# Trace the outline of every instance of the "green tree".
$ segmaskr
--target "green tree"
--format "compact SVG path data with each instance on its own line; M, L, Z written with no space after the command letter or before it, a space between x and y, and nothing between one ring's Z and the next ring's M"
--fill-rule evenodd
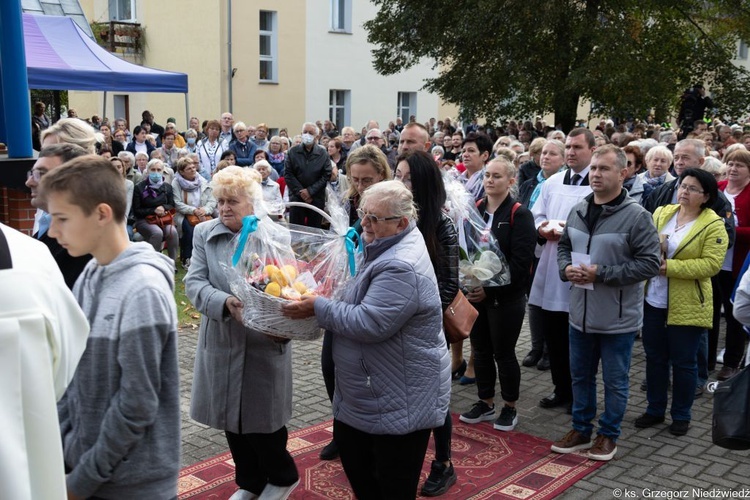
M425 88L440 95L446 101L460 105L463 117L484 116L489 120L554 112L556 123L568 130L574 126L579 98L590 100L604 114L620 116L630 113L644 117L651 109L675 111L683 91L698 81L708 86L721 113L736 115L746 111L750 103L750 73L732 64L739 39L750 40L750 1L743 0L372 0L379 10L375 18L365 23L369 41L374 44L374 68L383 75L396 74L425 58L433 60L440 76L426 80Z

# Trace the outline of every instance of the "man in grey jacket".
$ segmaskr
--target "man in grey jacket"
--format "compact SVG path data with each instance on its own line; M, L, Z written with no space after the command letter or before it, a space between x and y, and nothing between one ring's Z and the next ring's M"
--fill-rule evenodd
M617 450L616 441L620 434L620 426L627 406L631 355L634 338L643 321L644 281L659 274L660 250L659 238L650 213L629 197L622 184L625 179L627 158L621 149L613 145L606 145L594 151L589 175L592 194L575 206L568 217L558 248L558 263L561 279L572 283L569 318L570 365L573 397L573 429L551 447L552 451L564 454L587 448L589 459L607 461L613 458ZM598 435L591 445L592 421L596 414L596 377L600 359L605 390L605 411L600 415Z

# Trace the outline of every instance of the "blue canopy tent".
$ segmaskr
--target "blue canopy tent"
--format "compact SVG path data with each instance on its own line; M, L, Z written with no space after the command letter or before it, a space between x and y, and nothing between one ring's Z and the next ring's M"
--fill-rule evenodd
M104 115L106 112L106 91L133 92L160 92L185 94L186 122L189 121L188 88L188 79L186 74L159 70L133 64L119 58L101 47L84 32L71 18L58 16L42 16L23 14L23 26L29 89L104 91Z

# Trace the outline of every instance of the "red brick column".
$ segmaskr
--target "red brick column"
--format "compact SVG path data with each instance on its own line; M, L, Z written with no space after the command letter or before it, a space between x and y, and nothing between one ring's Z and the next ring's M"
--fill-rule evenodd
M30 203L31 198L30 193L10 188L2 187L2 202L0 205L0 219L6 224L31 236L34 222L34 217L36 210Z

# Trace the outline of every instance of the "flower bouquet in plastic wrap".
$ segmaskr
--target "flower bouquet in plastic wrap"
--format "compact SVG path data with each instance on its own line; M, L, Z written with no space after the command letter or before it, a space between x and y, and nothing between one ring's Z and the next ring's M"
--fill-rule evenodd
M470 290L480 287L504 286L510 283L510 270L507 261L491 231L491 226L486 222L478 211L472 195L467 191L459 180L444 176L447 197L446 208L458 231L460 261L459 262L459 278L462 285Z
M244 217L242 229L232 245L231 265L226 268L232 293L243 302L243 323L247 327L272 336L298 340L315 340L323 334L314 317L298 320L288 318L281 315L281 306L288 300L299 300L304 296L337 297L355 273L358 249L354 241L353 231L348 226L348 216L343 209L334 201L327 206L328 214L313 206L294 202L287 205L300 206L320 212L331 224L331 231L277 222L266 215Z

